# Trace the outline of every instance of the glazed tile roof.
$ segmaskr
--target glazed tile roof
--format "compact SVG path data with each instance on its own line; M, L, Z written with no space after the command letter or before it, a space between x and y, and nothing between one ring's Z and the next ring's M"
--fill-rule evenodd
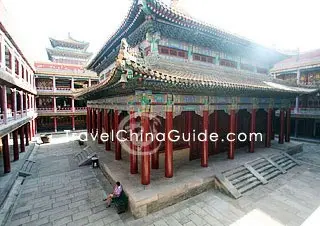
M234 95L250 95L249 92L254 90L255 95L265 96L272 93L278 95L285 94L293 96L303 93L315 92L313 89L301 88L296 86L292 86L282 80L275 79L267 75L210 64L179 61L171 59L166 59L159 56L151 56L144 60L138 59L134 57L124 49L121 49L115 67L111 72L109 77L103 82L82 92L77 96L87 96L102 91L114 89L117 90L117 85L120 85L120 80L124 72L131 69L133 72L132 78L127 75L127 83L130 84L132 89L139 88L133 77L140 78L144 81L143 87L151 90L158 86L158 90L165 92L169 90L178 93L184 92L199 93L213 93L217 94L217 91L224 94L228 93Z
M52 56L66 56L79 58L84 59L88 59L92 54L93 53L81 51L76 51L64 49L49 49L47 48L46 50L50 60Z
M272 70L273 71L277 71L294 69L308 67L320 66L320 49L316 49L318 50L311 51L303 54L293 56L289 58L279 62L275 64Z
M78 41L72 38L69 34L67 39L61 40L55 39L50 37L49 39L52 46L53 47L67 47L71 48L80 49L86 50L88 48L89 44L89 42L86 42Z

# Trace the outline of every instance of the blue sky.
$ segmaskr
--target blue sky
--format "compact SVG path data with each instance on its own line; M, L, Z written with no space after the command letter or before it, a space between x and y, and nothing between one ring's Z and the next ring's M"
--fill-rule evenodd
M10 16L10 31L30 61L47 61L45 48L50 46L48 39L49 36L63 39L67 37L68 31L76 39L90 42L89 51L96 53L119 26L125 17L131 4L131 0L7 0L2 0ZM294 1L284 0L184 0L185 10L194 17L230 32L247 38L263 45L280 49L285 49L305 51L320 48L320 32L318 28L320 2L315 0ZM168 4L171 0L162 0Z

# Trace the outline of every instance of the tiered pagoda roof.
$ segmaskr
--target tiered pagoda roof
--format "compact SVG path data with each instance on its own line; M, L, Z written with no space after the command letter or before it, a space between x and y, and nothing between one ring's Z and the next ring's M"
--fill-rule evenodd
M54 61L56 57L66 57L74 59L83 61L87 61L92 55L92 53L86 51L89 45L89 43L88 42L84 42L78 41L72 38L69 34L67 39L63 40L58 40L53 38L49 38L51 44L53 48L48 48L46 49L48 57L50 61Z
M283 59L283 55L273 50L269 49L238 36L224 31L206 23L197 20L180 12L174 8L168 6L159 0L133 0L133 3L129 11L127 16L120 27L110 38L94 58L88 65L88 69L93 70L99 73L106 67L113 62L119 49L121 38L127 38L129 45L134 46L143 40L151 27L166 37L176 39L190 43L210 48L214 50L232 54L239 56L243 56L252 59L257 59L262 61L262 63L271 64Z
M311 51L303 54L296 55L284 60L279 62L275 64L272 70L272 72L282 71L291 70L295 70L301 68L307 68L320 67L320 49L316 49L318 50Z
M89 42L86 42L78 41L72 38L69 33L69 35L68 38L64 40L58 40L50 37L49 39L51 44L53 48L58 47L68 48L77 49L81 50L86 51L89 46Z

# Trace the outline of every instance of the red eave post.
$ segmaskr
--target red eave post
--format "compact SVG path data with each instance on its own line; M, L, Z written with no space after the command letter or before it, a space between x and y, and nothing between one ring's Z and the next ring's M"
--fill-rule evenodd
M130 173L132 174L136 174L138 173L138 169L137 156L135 142L136 141L132 140L130 142ZM130 132L131 130L133 134L134 133L136 125L135 117L135 113L134 110L131 110L130 113Z
M20 160L19 159L19 154L18 139L18 129L17 129L13 131L13 147L14 157L14 161Z
M20 146L21 152L25 152L25 146L24 135L25 137L24 132L24 126L22 126L19 128L20 142Z
M283 144L284 142L284 110L282 109L280 109L280 125L279 138L278 142L279 144Z
M102 129L102 124L101 111L99 108L97 111L97 125L98 129L97 127L98 131L98 144L102 144L103 143L101 139Z
M115 160L121 160L121 146L118 139L115 136L115 141L114 139L115 145ZM116 136L118 130L119 122L119 114L118 110L114 110L114 135Z
M218 134L219 136L219 112L218 110L214 110L214 133ZM215 143L214 141L214 151L215 153L219 153L219 141L218 139Z
M204 167L208 167L208 151L209 145L208 134L209 124L209 114L208 110L204 110L203 113L203 133L207 134L206 137L205 142L204 140L203 145L201 157L201 166Z
M173 117L172 106L168 105L170 106L167 106L165 122L165 177L169 178L173 177L173 144L171 140L169 138L169 132L173 130Z
M151 142L150 147L152 153L151 158L151 168L154 169L159 169L159 143L157 139L155 139L156 133L154 132L158 132L158 126L156 120L157 122L156 117L154 119L155 121L152 120L151 122L153 123L151 126L151 128L155 128L157 130L155 131L150 131L153 133L154 137L153 141Z
M25 137L26 143L25 143L27 147L29 144L29 134L28 127L28 123L23 126L24 128Z
M256 109L252 109L251 111L250 128L250 133L255 133L256 131ZM255 136L250 135L249 138L250 145L249 152L253 153L255 148L255 140L253 138L257 137Z
M285 142L290 142L290 132L291 120L290 113L291 115L291 110L289 107L286 111L286 131Z
M97 131L96 130L97 126L96 119L96 109L92 109L92 133L95 137L95 135Z
M72 130L75 131L75 116L73 115L71 116L72 122Z
M148 142L148 138L146 135L149 131L149 116L147 112L145 111L143 111L141 115L141 126L142 134L141 132L142 138L142 142L141 149L142 147L141 164L141 184L146 185L150 184L150 152Z
M109 111L108 109L104 109L104 124L105 132L109 134L109 138L110 139L106 140L105 145L105 149L106 151L110 151L111 150L110 146L111 148L110 132L109 119L109 115L108 111Z
M4 124L8 123L7 122L7 94L6 87L7 86L3 85L1 87L1 100L2 100L0 104L1 104L1 106L3 117Z
M57 117L55 117L53 118L54 124L54 132L57 132Z
M265 145L267 148L271 147L271 136L272 130L271 132L272 128L272 109L270 108L268 109L267 118L267 126L266 137L266 141Z
M231 141L233 139L235 139L235 135L230 135L229 137L229 139L231 139L229 142L229 147L228 158L230 159L234 159L235 145L235 141ZM230 109L229 124L230 130L230 134L232 133L235 133L235 111L233 108L231 111Z
M3 151L3 159L4 169L4 173L9 173L11 171L10 158L9 141L9 137L10 136L6 135L2 137Z

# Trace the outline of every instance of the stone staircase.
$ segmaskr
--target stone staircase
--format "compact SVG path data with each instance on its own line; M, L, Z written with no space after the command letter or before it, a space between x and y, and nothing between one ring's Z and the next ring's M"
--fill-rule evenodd
M226 193L236 199L242 196L246 192L260 185L266 184L272 179L276 177L281 174L285 174L289 170L300 163L291 156L285 152L280 152L280 154L276 154L271 156L263 156L259 158L252 161L246 163L236 168L225 171L221 173L217 173L215 180L216 188Z
M79 167L82 166L87 165L91 163L91 158L97 156L96 152L94 152L90 146L86 146L86 147L74 156L74 159L78 161L78 165Z

